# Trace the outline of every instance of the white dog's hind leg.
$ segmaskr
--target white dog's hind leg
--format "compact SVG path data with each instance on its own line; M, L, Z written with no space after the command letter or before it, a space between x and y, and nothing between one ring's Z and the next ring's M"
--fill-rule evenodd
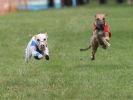
M49 55L49 52L48 47L46 47L44 53L44 55Z
M46 60L49 60L49 53L48 46L47 46L44 51L44 55Z
M25 50L25 61L27 64L30 59L32 55L31 54L28 49L27 47Z
M25 50L25 61L27 64L30 59L32 55L31 52L30 48L31 42L32 41L30 41L27 46Z
M32 49L32 56L37 57L40 59L44 58L43 57L43 55L36 51L37 50Z

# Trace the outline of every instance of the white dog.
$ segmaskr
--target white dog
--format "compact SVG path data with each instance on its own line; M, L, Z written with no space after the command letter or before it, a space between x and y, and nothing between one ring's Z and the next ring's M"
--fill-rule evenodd
M43 58L44 56L46 60L49 60L49 53L47 41L48 37L47 33L40 33L36 35L32 37L32 38L29 42L26 49L25 50L25 62L27 62L28 64L28 62L32 56L36 59L39 60Z

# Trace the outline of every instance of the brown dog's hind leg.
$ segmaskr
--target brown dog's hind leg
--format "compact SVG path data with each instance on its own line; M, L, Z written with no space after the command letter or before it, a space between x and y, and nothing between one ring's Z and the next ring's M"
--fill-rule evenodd
M94 41L93 45L92 46L92 51L91 60L95 60L95 54L97 50L98 46L99 46L97 41Z

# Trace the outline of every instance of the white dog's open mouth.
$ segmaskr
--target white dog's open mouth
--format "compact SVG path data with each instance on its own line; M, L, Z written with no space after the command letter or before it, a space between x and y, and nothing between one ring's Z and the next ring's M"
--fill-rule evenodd
M45 50L45 45L40 45L39 48L41 50Z

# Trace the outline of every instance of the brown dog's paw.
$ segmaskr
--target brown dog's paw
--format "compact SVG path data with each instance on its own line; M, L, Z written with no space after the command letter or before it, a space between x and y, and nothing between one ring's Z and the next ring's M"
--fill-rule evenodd
M91 56L91 59L92 61L96 59L95 58L94 56Z

